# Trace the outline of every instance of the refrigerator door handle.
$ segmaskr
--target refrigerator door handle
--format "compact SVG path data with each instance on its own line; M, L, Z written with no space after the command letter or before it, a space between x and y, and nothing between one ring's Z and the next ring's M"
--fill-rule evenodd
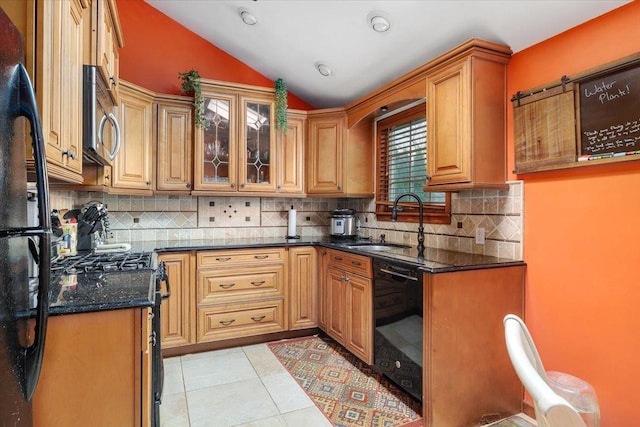
M35 336L33 344L25 349L26 361L26 382L24 392L27 400L31 400L39 379L44 349L47 323L48 319L50 268L51 224L50 216L48 179L47 174L44 141L35 95L27 72L23 65L19 63L19 72L20 80L19 89L20 101L18 115L26 117L31 125L31 134L36 173L36 185L38 193L39 222L41 231L39 237L39 276L38 299L35 330Z

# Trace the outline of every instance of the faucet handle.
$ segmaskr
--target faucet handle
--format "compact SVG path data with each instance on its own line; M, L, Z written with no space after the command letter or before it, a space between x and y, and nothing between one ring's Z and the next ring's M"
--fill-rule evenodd
M381 234L380 237L380 242L383 243L385 242L386 235L385 234Z

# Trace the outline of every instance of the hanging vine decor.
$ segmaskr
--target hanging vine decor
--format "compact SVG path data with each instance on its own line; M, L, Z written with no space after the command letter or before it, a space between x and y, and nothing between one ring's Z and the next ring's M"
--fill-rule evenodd
M194 122L196 127L207 128L207 124L204 118L204 102L201 90L201 78L197 70L192 69L185 72L180 72L179 76L182 81L181 88L182 93L194 97L194 113L195 111Z
M275 106L276 110L275 113L275 126L277 131L287 132L287 110L288 106L287 101L287 90L285 82L282 78L278 78L275 82Z

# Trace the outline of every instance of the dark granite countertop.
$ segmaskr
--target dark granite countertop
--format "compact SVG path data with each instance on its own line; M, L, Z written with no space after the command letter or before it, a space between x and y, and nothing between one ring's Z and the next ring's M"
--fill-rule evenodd
M375 258L400 261L411 264L425 271L432 273L439 273L463 270L482 269L521 265L526 265L523 261L519 260L453 251L435 248L425 248L424 257L419 257L415 245L408 248L394 248L383 251L376 251L368 250L365 246L354 248L347 247L354 242L328 238L303 236L299 239L273 238L217 239L179 240L170 240L139 242L131 242L134 250L165 252L196 250L234 249L246 248L304 246L318 246L347 251L355 254L368 256Z
M155 278L152 270L145 269L131 272L84 273L78 274L65 274L52 277L49 293L49 315L69 314L125 308L148 307L154 305L155 291Z

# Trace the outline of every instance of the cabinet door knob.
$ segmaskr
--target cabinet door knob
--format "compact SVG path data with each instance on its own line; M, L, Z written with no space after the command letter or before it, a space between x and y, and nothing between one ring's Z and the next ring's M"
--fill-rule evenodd
M239 186L242 188L245 188L245 185L247 184L243 183Z
M231 183L230 186L231 188L235 188L235 183Z
M342 189L341 185L338 185L337 188L337 190L341 191Z
M432 178L432 176L430 175L426 175L426 180L431 180Z
M146 185L149 186L151 185L151 181L146 181Z
M191 183L189 182L186 183L186 188L191 188Z

